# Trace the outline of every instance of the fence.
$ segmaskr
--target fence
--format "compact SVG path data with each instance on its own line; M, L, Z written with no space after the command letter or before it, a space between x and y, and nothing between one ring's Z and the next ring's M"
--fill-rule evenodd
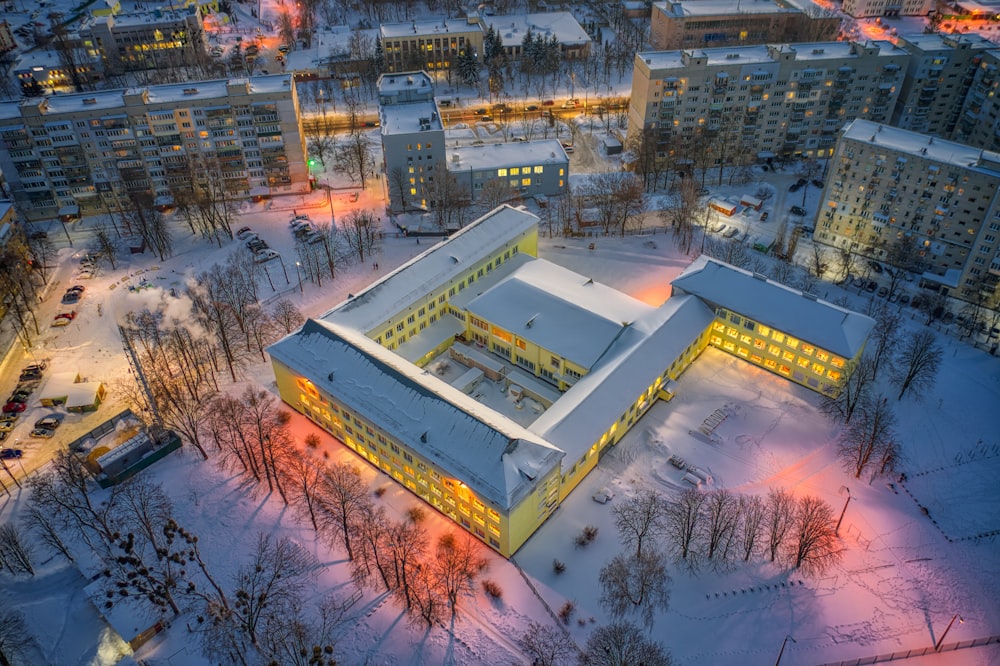
M1000 634L991 636L942 645L937 651L933 646L889 653L880 655L836 662L829 662L820 666L861 666L881 663L952 651L983 646L995 643L1000 643Z

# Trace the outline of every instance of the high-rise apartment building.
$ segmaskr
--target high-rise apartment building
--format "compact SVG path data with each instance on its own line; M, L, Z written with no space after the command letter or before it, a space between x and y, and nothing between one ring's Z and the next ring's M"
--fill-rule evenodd
M713 139L722 135L726 146L738 146L761 157L810 157L831 155L838 131L849 121L858 117L883 122L890 119L910 56L889 42L878 41L866 43L828 42L646 52L636 54L630 108L629 141L648 129L655 137L657 153L664 155L692 148L701 140L701 151L710 150Z
M844 128L831 159L814 237L816 241L898 264L921 274L921 285L964 300L995 299L1000 266L1000 154L863 120L856 120Z
M434 176L447 177L444 167L445 151L445 137L443 125L434 100L434 91L430 77L425 71L383 74L377 84L380 103L380 117L383 160L389 195L389 208L394 211L427 210L433 206Z
M951 139L975 74L985 52L997 46L979 35L948 35L933 33L917 33L901 36L896 44L911 54L897 105L892 117L892 124L901 128Z
M1000 75L1000 49L983 52L974 72L966 95L952 136L955 140L995 151L1000 151Z
M691 2L655 2L652 6L650 34L650 45L656 50L667 50L793 42L812 42L834 40L839 35L841 19L833 12L824 11L815 15L807 14L803 10L770 0L757 0L753 2L741 2L737 0L698 0Z
M65 95L0 104L0 165L12 195L26 216L33 218L53 217L60 208L78 206L82 214L113 209L123 198L139 193L153 197L168 196L179 188L219 184L232 196L305 191L308 187L305 146L293 77L289 74Z

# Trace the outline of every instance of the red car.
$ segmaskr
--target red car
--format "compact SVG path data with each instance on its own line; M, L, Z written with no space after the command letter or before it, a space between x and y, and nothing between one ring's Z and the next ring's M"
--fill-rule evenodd
M4 406L3 411L5 413L20 413L26 410L26 404L22 403L13 402L9 402Z

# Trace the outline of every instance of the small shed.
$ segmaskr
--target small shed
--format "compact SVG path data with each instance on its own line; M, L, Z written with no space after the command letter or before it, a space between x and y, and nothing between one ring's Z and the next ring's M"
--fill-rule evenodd
M710 208L727 216L731 216L735 214L738 208L738 205L724 199L712 199L709 203Z
M106 389L101 381L87 381L81 378L78 372L63 372L53 374L46 383L40 394L40 402L42 406L49 407L64 406L69 412L83 412L96 411L106 395Z
M623 150L623 144L616 138L610 135L604 137L602 141L606 153L608 156L621 154Z
M760 199L749 195L742 195L740 198L740 204L754 209L756 211L760 211L763 203Z

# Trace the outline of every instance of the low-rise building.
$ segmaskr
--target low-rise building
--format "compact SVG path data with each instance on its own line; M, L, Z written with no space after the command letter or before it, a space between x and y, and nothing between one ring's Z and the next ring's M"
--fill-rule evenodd
M462 53L471 49L481 61L483 50L483 31L476 14L471 14L467 19L430 19L399 23L383 23L380 27L380 35L387 72L395 73L422 70L433 71L450 69Z
M79 30L80 38L90 57L101 62L103 70L109 74L207 62L205 48L206 38L199 9L195 4L181 9L158 9L129 13L95 15L84 21Z
M78 206L81 214L105 212L136 195L153 200L193 186L222 187L233 197L247 196L256 188L265 188L272 193L307 191L309 184L297 94L291 74L232 79L64 95L0 104L0 166L19 210L29 219L52 218L63 208Z
M862 351L873 320L703 256L674 280L674 294L657 308L537 257L538 218L522 209L500 206L269 348L280 397L354 452L503 556L512 556L581 481L658 400L670 400L678 389L677 379L708 345L715 346L819 392L837 393Z
M856 120L843 129L831 160L813 240L897 265L920 274L922 285L968 301L995 299L1000 264L1000 154L867 121Z
M76 93L77 84L89 85L104 79L98 63L92 62L83 57L80 51L73 52L81 56L74 65L67 65L57 51L40 49L18 56L13 65L12 70L25 96L37 96L54 92Z
M532 14L517 14L497 16L484 16L481 22L488 28L492 27L501 40L505 52L513 59L520 59L524 41L529 34L536 39L555 40L559 44L563 58L572 59L586 57L590 51L591 38L570 12L561 11Z
M926 16L936 6L932 0L844 0L842 7L844 13L855 18L887 17L904 16Z
M775 43L818 42L836 39L840 31L841 20L833 11L822 11L815 7L812 14L776 0L755 0L747 3L736 0L694 0L689 2L681 1L654 2L651 8L650 47L659 50L667 50Z
M484 190L506 190L509 194L508 199L538 196L559 196L568 192L569 157L558 140L543 140L457 147L448 149L447 171L459 184L470 192L472 201L476 201Z

